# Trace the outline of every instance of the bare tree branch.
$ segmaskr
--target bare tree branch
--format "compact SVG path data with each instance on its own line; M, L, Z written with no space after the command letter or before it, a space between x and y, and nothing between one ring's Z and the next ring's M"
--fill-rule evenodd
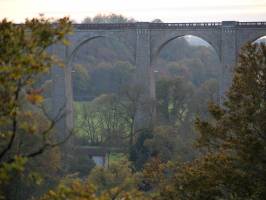
M12 119L12 132L11 137L7 145L0 154L0 162L3 159L6 154L11 148L14 142L17 132L17 112L15 111L13 116ZM19 79L18 82L17 89L15 91L15 101L17 101L18 100L22 85L21 84L21 79Z

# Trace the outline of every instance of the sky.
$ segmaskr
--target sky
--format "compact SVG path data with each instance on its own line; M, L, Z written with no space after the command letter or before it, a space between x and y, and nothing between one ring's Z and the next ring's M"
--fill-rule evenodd
M266 0L184 0L0 0L0 19L7 18L15 22L23 22L25 18L31 18L37 16L41 13L48 17L57 17L69 16L78 23L88 16L92 17L98 14L108 14L112 13L121 14L127 17L136 19L138 21L149 21L158 18L166 22L195 22L224 21L228 20L237 21L266 21Z

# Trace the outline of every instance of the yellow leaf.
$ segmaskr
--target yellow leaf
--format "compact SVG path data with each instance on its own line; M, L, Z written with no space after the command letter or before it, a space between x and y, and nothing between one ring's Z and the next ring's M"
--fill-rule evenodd
M29 94L27 95L27 99L30 103L35 104L37 104L42 103L44 99L43 96L36 94Z

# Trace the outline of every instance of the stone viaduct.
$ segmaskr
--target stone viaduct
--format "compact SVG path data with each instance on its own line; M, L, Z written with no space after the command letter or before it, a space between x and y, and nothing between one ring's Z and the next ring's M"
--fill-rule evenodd
M143 98L155 100L155 88L153 66L159 53L163 47L176 38L188 35L196 36L206 41L213 47L217 54L222 65L222 69L220 69L220 95L222 96L230 84L232 69L236 62L238 54L242 46L248 41L252 42L261 37L266 35L266 22L247 22L225 21L224 22L206 23L152 23L144 22L116 24L74 24L74 33L68 37L71 45L67 46L56 45L51 48L51 51L65 61L66 67L63 69L56 67L52 69L52 77L53 81L52 94L53 113L57 113L60 108L65 105L67 115L58 126L63 133L73 127L73 98L71 74L72 70L72 62L80 47L91 40L103 38L108 38L112 40L116 40L124 44L131 51L137 70L137 82L144 89ZM149 113L151 108L143 108L139 107L135 128L146 128L151 122L153 117Z

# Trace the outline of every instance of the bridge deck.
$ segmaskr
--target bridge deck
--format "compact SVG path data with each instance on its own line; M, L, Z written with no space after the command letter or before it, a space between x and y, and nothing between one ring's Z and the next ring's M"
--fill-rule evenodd
M139 28L158 29L174 29L179 28L177 29L188 28L220 28L226 26L239 28L243 27L247 28L248 27L266 28L266 22L243 22L229 21L225 21L223 22L208 22L186 23L151 23L147 22L127 23L101 23L93 24L95 23L83 24L74 24L74 28L81 30L95 30L99 29L103 30L114 29L135 29Z

